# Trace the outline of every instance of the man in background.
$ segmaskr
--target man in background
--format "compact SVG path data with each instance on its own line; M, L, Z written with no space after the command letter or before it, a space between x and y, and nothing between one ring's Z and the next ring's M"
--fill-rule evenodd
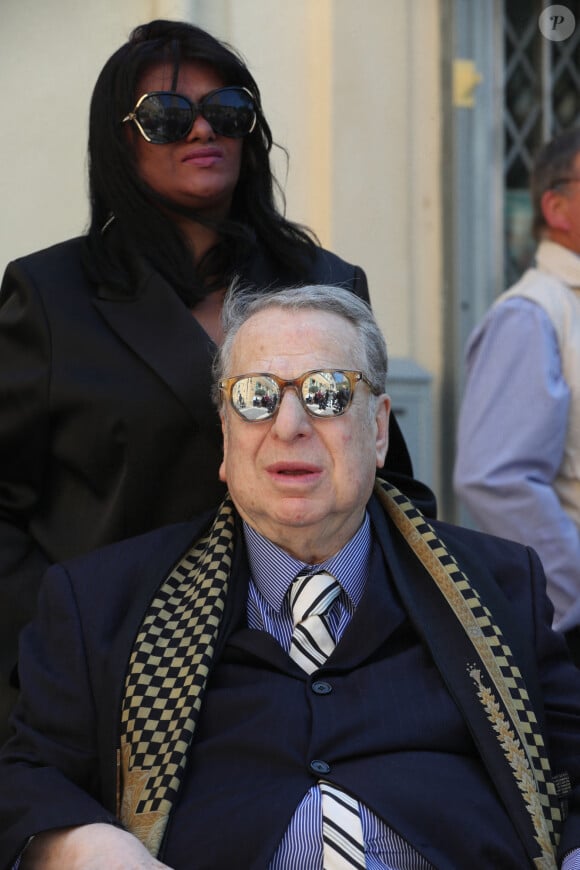
M459 422L454 483L457 494L480 529L533 546L540 556L547 576L548 591L555 608L554 627L564 632L577 664L580 660L580 129L572 129L545 145L536 159L531 178L534 234L538 241L535 267L527 271L521 280L499 298L469 338L466 350L466 382Z

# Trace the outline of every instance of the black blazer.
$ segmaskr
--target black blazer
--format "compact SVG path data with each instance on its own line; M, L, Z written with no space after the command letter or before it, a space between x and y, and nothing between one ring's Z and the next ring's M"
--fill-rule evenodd
M82 264L84 240L80 237L10 263L0 292L0 720L2 687L14 665L18 631L31 616L41 576L48 565L165 524L184 520L219 504L225 491L217 476L221 455L221 429L208 393L215 345L168 283L144 261L130 262L133 285L124 297L88 280ZM341 284L368 301L368 288L364 271L319 248L305 282ZM272 288L290 280L262 255L257 255L242 278L247 285ZM410 460L398 426L393 419L388 465L395 471L411 474Z

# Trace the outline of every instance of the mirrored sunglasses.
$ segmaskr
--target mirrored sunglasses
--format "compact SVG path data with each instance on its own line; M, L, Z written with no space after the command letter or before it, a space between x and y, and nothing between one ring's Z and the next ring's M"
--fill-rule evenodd
M344 414L351 404L356 384L361 381L367 384L374 395L380 395L380 391L376 389L362 372L350 370L311 370L292 380L284 380L271 373L253 373L226 378L219 382L219 388L223 392L238 415L248 422L264 421L274 417L279 407L283 393L288 388L295 389L302 406L309 415L316 418L333 418Z
M225 87L214 90L207 94L196 104L184 96L173 92L161 91L147 93L140 97L132 111L124 117L122 123L132 121L146 141L156 144L166 144L178 141L188 135L199 114L208 122L216 134L232 138L241 138L252 132L256 123L257 115L255 101L250 91L242 87Z

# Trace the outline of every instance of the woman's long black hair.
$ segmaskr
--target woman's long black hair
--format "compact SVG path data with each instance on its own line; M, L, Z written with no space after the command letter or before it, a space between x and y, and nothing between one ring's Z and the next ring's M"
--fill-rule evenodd
M296 280L300 280L302 268L314 251L315 241L306 229L285 219L275 203L276 182L271 170L269 157L273 142L271 131L262 113L258 86L240 56L229 46L194 25L183 22L156 20L134 29L127 43L115 52L105 65L96 83L91 101L89 139L89 184L91 204L87 265L94 279L121 293L131 292L127 263L137 254L144 256L169 282L187 305L191 306L215 289L227 285L234 275L243 271L243 265L258 243L270 258ZM192 210L181 208L153 191L138 175L132 145L121 120L135 105L138 79L146 68L159 61L168 62L178 69L180 63L187 60L207 62L218 72L226 84L245 86L254 96L259 111L255 129L244 139L240 175L228 218L217 225L221 241L199 262L195 263L191 249L174 221L166 215L168 210L207 224L207 220Z

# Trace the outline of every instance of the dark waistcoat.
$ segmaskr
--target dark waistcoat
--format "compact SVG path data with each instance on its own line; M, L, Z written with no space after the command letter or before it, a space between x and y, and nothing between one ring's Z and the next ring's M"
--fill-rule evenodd
M375 544L370 582L352 621L325 667L310 677L301 671L268 633L245 628L246 583L236 583L234 610L236 623L214 672L206 696L180 799L170 821L162 859L177 870L236 868L265 870L302 796L321 777L319 762L325 765L324 777L338 784L361 800L438 868L522 868L531 865L477 752L464 721L399 602L379 548Z

